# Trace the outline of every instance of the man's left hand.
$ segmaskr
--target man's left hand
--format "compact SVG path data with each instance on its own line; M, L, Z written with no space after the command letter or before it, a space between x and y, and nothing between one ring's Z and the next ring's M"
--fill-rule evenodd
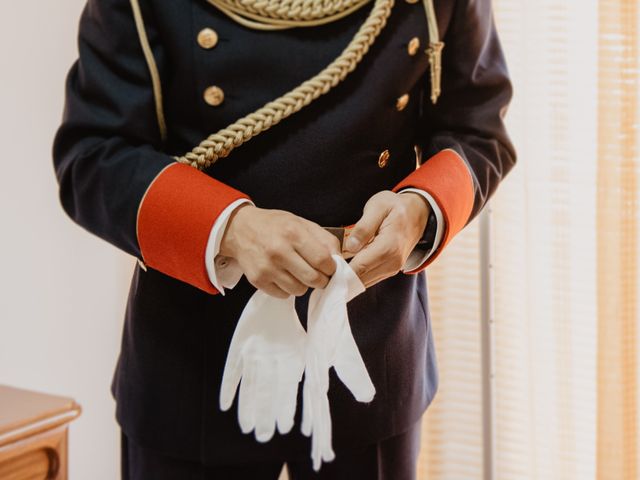
M354 226L346 242L345 251L355 255L350 262L351 267L367 288L399 272L424 232L431 207L425 198L414 192L395 193L385 189L369 199L364 208L362 217Z

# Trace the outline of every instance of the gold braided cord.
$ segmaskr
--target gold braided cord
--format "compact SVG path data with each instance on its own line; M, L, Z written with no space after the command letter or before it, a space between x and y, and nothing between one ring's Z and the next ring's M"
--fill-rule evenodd
M250 28L265 30L283 29L294 27L306 27L315 26L335 21L346 16L370 2L370 0L209 0L207 1L237 22Z
M219 159L228 156L232 150L298 111L340 83L348 74L354 70L385 25L394 4L394 0L376 0L369 15L349 44L338 57L318 74L282 96L230 125L209 136L190 152L180 157L175 157L176 161L190 165L201 170L208 168ZM334 2L333 7L320 9L330 15L338 15L360 5L348 0L327 0L318 2L317 0L280 0L288 5L286 12L273 6L279 0L208 0L212 2L225 1L237 6L252 5L243 13L260 14L266 11L269 15L261 19L266 25L273 25L274 16L287 17L274 20L299 21L301 27L318 13L313 9L299 7L299 5L316 4L323 5ZM289 10L295 6L296 15ZM297 15L298 19L291 18Z

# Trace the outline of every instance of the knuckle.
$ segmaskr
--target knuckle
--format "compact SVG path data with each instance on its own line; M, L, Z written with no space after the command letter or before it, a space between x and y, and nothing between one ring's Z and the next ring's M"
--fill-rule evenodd
M285 239L290 241L298 237L298 230L295 225L289 222L284 225L281 230L281 234Z
M404 259L402 250L399 246L395 246L394 248L394 252L390 258L391 264L394 269L399 270L401 269L404 263Z
M356 266L352 267L357 275L361 275L365 272L371 269L371 262L367 260L360 260Z
M403 203L399 203L394 207L396 220L403 223L408 223L410 219L410 214L408 206Z
M309 280L309 284L315 288L324 288L328 282L328 277L318 272L316 272L310 276Z
M383 255L387 258L392 265L399 264L402 260L402 250L399 244L394 243L390 243L384 247L384 251Z
M318 281L318 284L316 288L325 288L329 282L330 278L330 277L321 275Z
M309 288L304 285L300 284L296 286L293 293L296 296L300 296L304 295L307 291L308 289Z
M266 292L273 296L280 299L285 299L289 297L289 294L279 289L273 289L269 292Z
M247 276L247 278L250 284L251 284L256 288L260 290L267 290L267 284L260 279L254 275L250 275L252 276Z
M271 276L268 269L264 268L259 268L254 274L254 279L255 281L263 286L271 282Z
M341 250L341 245L339 240L333 235L328 233L328 235L326 245L327 250L325 254L329 256L329 258L332 254L336 253L339 253Z
M389 200L391 198L393 198L394 194L389 190L383 190L378 192L371 197L371 199L377 202L385 202Z
M382 246L380 248L380 256L387 258L392 257L395 253L395 245L392 243L387 242Z
M321 259L319 263L320 264L320 268L322 272L332 276L336 269L336 265L334 260L331 255L331 252L327 252Z
M383 195L386 200L393 201L397 198L397 194L394 192L390 190L385 190L381 192L379 192Z
M404 262L401 256L397 256L392 259L391 263L392 267L396 272L401 270L402 266L403 266Z
M274 242L272 241L265 246L264 252L268 260L272 262L280 260L282 257L282 246L281 242Z

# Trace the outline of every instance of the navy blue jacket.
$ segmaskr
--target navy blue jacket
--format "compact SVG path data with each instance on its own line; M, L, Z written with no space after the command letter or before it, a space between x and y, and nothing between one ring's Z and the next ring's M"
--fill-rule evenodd
M141 1L146 30L160 73L168 134L164 142L159 131L149 70L140 45L129 0L88 0L79 25L79 57L68 74L64 118L54 141L53 154L62 205L71 218L86 229L147 264L146 270L137 265L131 282L121 352L111 388L117 402L117 419L125 432L145 446L210 464L309 454L309 442L298 428L263 445L238 430L235 408L223 413L218 408L218 393L227 350L238 317L255 288L244 279L223 297L209 284L204 271L204 241L217 214L234 199L247 196L260 207L287 210L324 226L351 225L360 218L365 201L380 190L414 186L431 192L447 220L445 238L429 263L439 256L452 238L475 218L517 160L502 120L513 93L488 0L435 0L440 36L444 40L442 94L435 106L429 100L428 33L423 4L397 0L386 26L356 69L328 93L234 151L203 172L173 161L206 137L311 78L340 54L370 12L373 2L338 21L326 25L269 32L250 30L232 21L205 0ZM335 453L400 432L419 419L435 395L438 379L424 267L410 273L400 273L371 287L348 304L352 330L378 393L371 404L358 404L332 373L330 390ZM220 38L214 49L201 48L196 38L204 27L215 30ZM218 107L205 103L202 93L212 84L224 89L225 99ZM408 42L415 36L420 40L419 54L408 54ZM297 298L300 317L305 322L307 295ZM396 109L396 99L407 92L410 100L404 109ZM386 166L377 164L383 150L391 152ZM415 145L422 152L416 169Z

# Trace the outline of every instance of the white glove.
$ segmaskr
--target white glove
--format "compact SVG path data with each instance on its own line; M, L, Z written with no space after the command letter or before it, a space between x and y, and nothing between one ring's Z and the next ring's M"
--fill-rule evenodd
M230 345L223 375L220 393L220 408L225 411L231 407L239 383L238 420L243 433L248 433L255 429L255 436L258 441L265 442L271 439L277 426L279 432L283 434L289 432L293 426L296 407L298 385L301 380L304 369L306 341L306 333L300 323L295 307L295 295L285 299L279 299L257 290L247 303L239 320Z
M319 471L322 461L332 461L335 457L331 442L331 417L327 393L329 386L329 370L333 365L339 378L359 402L370 402L375 394L375 389L351 332L347 309L347 303L366 289L356 274L341 255L332 255L337 265L336 271L324 289L317 289L312 292L309 301L307 333L308 337L305 371L305 381L303 387L303 408L302 431L305 436L312 435L311 455L314 470Z

